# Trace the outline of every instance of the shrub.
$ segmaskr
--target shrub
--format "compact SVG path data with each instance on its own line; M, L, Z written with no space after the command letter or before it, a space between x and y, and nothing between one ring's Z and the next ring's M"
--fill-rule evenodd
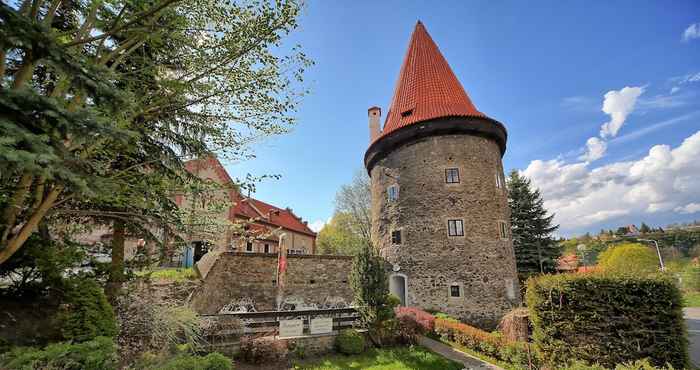
M258 338L252 337L243 337L240 342L240 355L243 360L249 363L279 362L285 359L288 354L288 350L286 342L269 337Z
M528 344L524 342L514 342L506 340L500 333L489 333L469 325L454 321L437 318L435 320L435 332L445 340L457 343L459 345L483 354L490 357L510 363L519 367L526 367L530 361L535 365L539 363L538 359L534 351L529 351Z
M66 282L66 291L63 305L59 314L62 335L66 339L77 341L88 341L98 336L113 337L117 334L115 315L111 306L108 302L102 288L93 280L85 278L73 278Z
M348 355L353 355L362 353L364 350L366 345L364 336L356 330L352 329L347 329L340 332L335 341L337 350L341 353Z
M169 360L162 364L147 368L149 370L229 370L233 369L233 363L230 359L219 353L211 353L204 356L200 356L185 354L179 355Z
M396 339L399 343L406 344L416 344L417 342L418 336L427 334L433 332L435 317L428 313L417 308L409 307L396 307L395 312L398 326L396 334Z
M527 301L533 326L533 338L544 359L551 364L562 365L575 360L601 364L606 367L612 367L618 364L646 358L654 365L661 366L669 363L676 368L688 367L688 360L686 332L683 319L681 293L672 280L662 276L638 277L593 273L589 274L568 274L544 276L528 280Z
M610 247L598 256L598 264L602 270L607 272L618 273L642 275L653 273L659 270L659 261L656 252L649 247L638 243L624 243Z
M1 367L11 369L80 369L90 370L117 369L117 363L116 346L111 338L103 337L97 337L92 340L73 344L66 342L52 344L42 349L38 349L30 347L19 347L4 355L0 360Z
M689 263L683 270L681 274L682 288L688 291L700 291L700 267L695 266Z

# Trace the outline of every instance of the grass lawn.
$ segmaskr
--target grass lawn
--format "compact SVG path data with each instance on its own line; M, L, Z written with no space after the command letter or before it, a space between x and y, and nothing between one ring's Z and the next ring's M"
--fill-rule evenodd
M316 360L295 365L294 369L309 370L361 369L382 370L459 370L463 368L463 365L444 358L422 347L416 346L411 347L383 349L373 349L366 351L362 354L354 356L335 355Z
M150 278L153 280L162 280L178 282L182 282L188 280L192 280L198 278L193 268L165 268L167 269L162 269L136 272L138 273L136 274L141 276L146 275L150 273Z
M686 307L700 307L700 292L686 292L688 293L684 293L683 298L685 308Z

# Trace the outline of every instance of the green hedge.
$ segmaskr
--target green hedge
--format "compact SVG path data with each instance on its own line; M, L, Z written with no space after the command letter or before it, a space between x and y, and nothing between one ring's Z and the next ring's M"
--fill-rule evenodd
M688 368L687 334L683 318L681 293L671 280L661 276L645 277L618 276L598 273L594 274L575 274L547 275L529 280L526 298L534 328L533 338L544 360L551 364L564 364L576 360L599 364L612 369L618 364L648 358L655 366L663 366L668 363L679 369Z
M92 340L80 343L61 342L52 344L42 349L30 347L18 347L5 354L0 355L0 369L21 369L25 370L42 369L58 369L104 370L117 369L117 348L112 339L105 337L97 337Z

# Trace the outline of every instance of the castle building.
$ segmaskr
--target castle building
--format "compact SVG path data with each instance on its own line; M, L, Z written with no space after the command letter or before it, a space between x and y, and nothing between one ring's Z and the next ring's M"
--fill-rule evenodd
M369 107L370 144L363 161L371 178L372 208L372 240L393 268L390 278L390 290L401 298L402 304L440 311L482 327L493 327L508 310L520 303L515 257L510 234L510 214L501 159L506 149L507 132L504 125L477 110L422 23L418 22L411 37L383 128L380 130L381 108Z

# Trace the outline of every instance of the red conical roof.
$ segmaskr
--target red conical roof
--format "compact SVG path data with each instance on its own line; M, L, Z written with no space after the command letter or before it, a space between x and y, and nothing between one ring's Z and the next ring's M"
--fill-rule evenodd
M395 130L414 123L442 117L487 117L477 110L429 34L423 24L419 21L416 25L400 71L398 80L381 136L382 137Z

